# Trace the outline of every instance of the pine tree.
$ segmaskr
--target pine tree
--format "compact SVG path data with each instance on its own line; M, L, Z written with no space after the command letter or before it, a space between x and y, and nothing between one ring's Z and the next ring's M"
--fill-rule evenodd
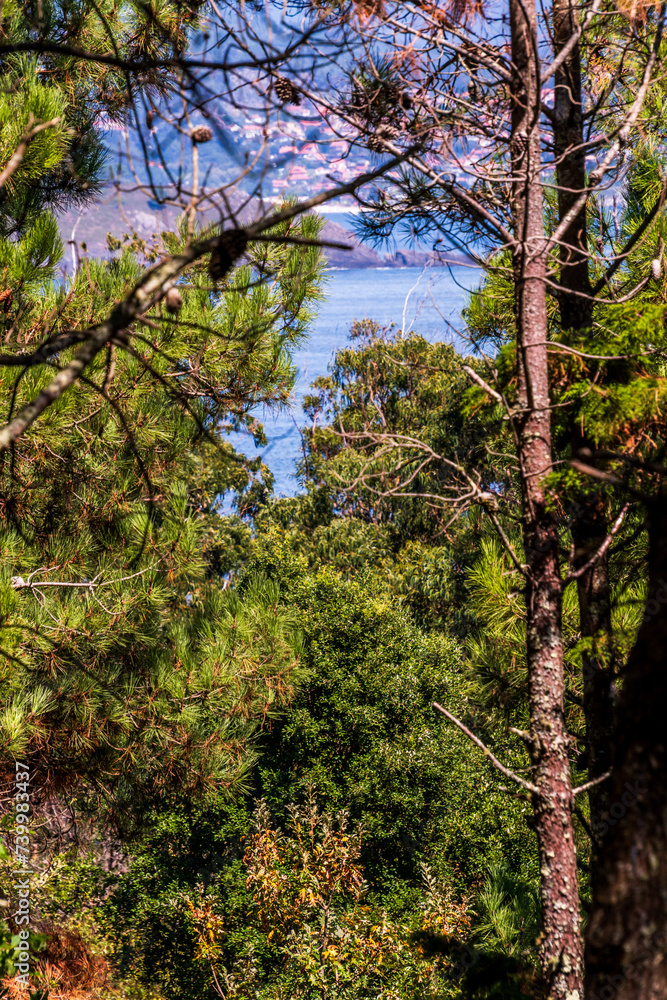
M112 798L115 785L159 788L176 780L184 787L218 780L236 766L251 721L288 696L296 649L273 598L264 598L260 587L247 610L234 597L218 596L206 547L206 531L216 517L217 498L232 482L241 461L227 450L213 483L201 479L221 421L254 427L253 407L286 401L295 376L287 352L303 333L309 318L308 303L317 293L318 254L262 245L249 249L249 263L230 275L220 298L210 289L202 266L180 290L183 304L176 318L166 310L135 336L133 347L117 342L93 365L84 381L55 404L36 432L19 442L3 467L4 632L3 737L5 753L32 764L46 794L86 780ZM102 313L140 269L135 258L128 251L109 262L88 261L69 290L54 283L41 287L24 307L22 330L38 330L46 317L58 312L61 331L68 331L81 315ZM31 369L16 386L10 369L4 369L3 398L29 396L50 373ZM306 218L300 231L316 232L319 222ZM272 282L257 282L258 273L273 273ZM178 250L180 236L172 233L170 246Z
M187 283L172 288L163 305L135 329L132 342L120 335L98 356L73 391L58 400L35 432L19 441L3 459L1 488L3 676L1 739L5 764L18 757L31 765L42 799L79 786L98 797L100 812L130 826L149 798L177 785L182 791L233 783L244 772L253 725L289 697L298 660L298 636L269 585L255 584L244 597L220 593L219 584L235 562L215 531L220 494L234 489L247 507L261 488L262 470L219 442L220 427L249 428L260 440L263 433L252 412L257 406L286 404L295 378L289 352L306 332L317 296L321 264L317 250L264 242L247 246L246 262L229 273L220 288L212 288L203 263L189 271ZM159 246L136 245L108 261L87 260L66 286L55 275L64 248L43 187L70 155L72 138L64 88L41 83L27 57L13 56L1 98L3 163L26 141L22 157L5 183L1 330L6 352L0 372L0 394L8 415L52 379L52 367L65 363L74 331L104 317L142 272L140 258L181 253L190 235L186 219L180 232L162 233ZM276 232L314 239L321 223L308 216L297 227L286 221ZM33 351L45 328L50 331L49 350L25 368L20 351ZM27 140L29 129L51 122Z

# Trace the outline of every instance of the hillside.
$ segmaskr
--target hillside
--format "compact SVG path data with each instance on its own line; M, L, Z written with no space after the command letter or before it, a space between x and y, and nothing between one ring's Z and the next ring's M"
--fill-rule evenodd
M161 206L147 198L145 192L139 190L118 196L114 191L84 211L72 210L60 217L60 227L62 238L69 247L68 268L72 266L72 252L82 255L107 256L107 233L121 239L125 233L135 233L146 240L163 230L175 227L178 211L173 206ZM331 267L348 268L425 267L432 259L431 255L422 251L401 248L390 254L383 254L360 242L349 229L327 218L322 231L322 240L352 245L353 250L348 251L326 248L325 253ZM447 259L457 260L457 255L451 253ZM73 241L77 242L77 251L73 250Z

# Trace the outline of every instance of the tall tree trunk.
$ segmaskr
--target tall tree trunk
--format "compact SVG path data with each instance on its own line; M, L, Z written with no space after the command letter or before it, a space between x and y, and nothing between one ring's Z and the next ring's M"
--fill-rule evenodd
M614 771L611 783L609 811L594 886L595 907L586 937L587 1000L663 1000L667 995L667 496L661 495L649 511L649 587L644 618L624 672L624 679L619 696Z
M581 51L578 42L556 72L554 84L554 146L558 192L558 212L560 220L566 217L586 187L586 179L581 86ZM589 277L587 226L587 210L584 204L572 218L563 236L560 248L561 266L559 303L562 329L582 330L590 328L592 321L591 287ZM578 27L577 5L571 0L553 0L554 55L559 55L571 39Z
M614 715L614 675L611 600L608 560L606 555L577 578L577 585L581 636L591 643L582 655L584 708L589 779L597 778L610 768L613 743ZM586 186L586 181L581 86L581 47L577 43L556 73L554 99L554 136L559 219L565 218ZM582 332L592 327L592 306L588 256L587 209L585 204L572 218L560 248L561 261L559 307L562 329ZM576 569L587 564L605 539L609 528L604 490L594 485L577 496L572 529ZM557 55L563 50L578 28L577 6L571 0L553 0L554 51ZM593 869L597 858L596 830L601 829L609 804L608 785L603 782L592 787L589 793L590 816L594 839L591 847ZM593 446L580 432L576 421L572 435L572 451Z
M577 579L577 585L581 635L592 642L582 655L583 694L589 781L601 776L611 769L614 744L615 724L615 697L616 689L614 647L611 616L611 592L607 553ZM575 567L580 566L591 558L606 538L609 528L604 495L595 489L589 494L581 492L576 499L580 506L571 529L575 550ZM591 856L591 878L595 880L595 869L599 861L599 839L607 818L610 801L610 783L605 781L591 787L588 792L592 833ZM589 443L582 441L577 446L582 447Z
M539 850L543 935L540 951L551 1000L578 1000L582 995L582 951L575 841L572 819L573 802L569 761L569 739L565 723L562 633L562 581L560 576L558 526L544 492L544 480L552 465L551 422L547 349L546 259L541 172L540 101L534 0L510 0L510 20L514 71L511 150L513 178L512 205L516 242L513 255L518 366L518 431L523 505L523 542L528 573L526 589L527 649L533 780L538 790L532 799Z

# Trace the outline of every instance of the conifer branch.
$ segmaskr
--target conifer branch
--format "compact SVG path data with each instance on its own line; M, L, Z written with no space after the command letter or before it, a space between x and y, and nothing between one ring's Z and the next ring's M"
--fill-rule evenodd
M274 213L264 220L242 229L225 231L219 235L190 244L184 251L159 262L145 272L130 294L115 307L106 321L88 331L86 339L72 359L32 401L24 407L11 421L0 428L0 452L4 451L26 431L44 411L77 381L102 348L120 333L126 331L140 315L159 303L179 275L206 254L216 252L235 234L239 235L243 247L272 228L342 195L353 193L359 188L389 171L409 157L411 151L406 151L372 171L361 175L350 182L325 191L311 198ZM290 242L289 235L274 237L278 242Z
M592 289L591 295L594 299L608 283L611 278L630 254L636 245L650 228L656 217L663 210L667 188L667 176L664 176L660 195L652 209L645 216L629 238L621 251L614 255L614 260Z
M33 116L31 112L28 124L15 151L0 174L0 188L1 190L20 165L24 158L30 142L40 133L49 128L54 127L60 123L61 117L56 117L48 121L32 127Z

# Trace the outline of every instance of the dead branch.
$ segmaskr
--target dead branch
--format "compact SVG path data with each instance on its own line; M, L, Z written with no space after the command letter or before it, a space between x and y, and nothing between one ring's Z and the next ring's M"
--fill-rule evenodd
M588 561L575 571L570 571L563 582L563 587L584 575L590 569L602 558L609 548L614 538L621 526L630 505L627 501L622 508L609 533L602 543Z
M591 780L580 786L573 788L572 793L574 797L585 792L606 780L611 776L611 772L608 771L603 774Z
M521 777L501 763L483 742L477 737L459 720L438 703L434 702L433 707L441 713L467 736L474 744L480 748L494 766L504 775L512 780L524 789L532 794L539 795L539 790L537 786Z

